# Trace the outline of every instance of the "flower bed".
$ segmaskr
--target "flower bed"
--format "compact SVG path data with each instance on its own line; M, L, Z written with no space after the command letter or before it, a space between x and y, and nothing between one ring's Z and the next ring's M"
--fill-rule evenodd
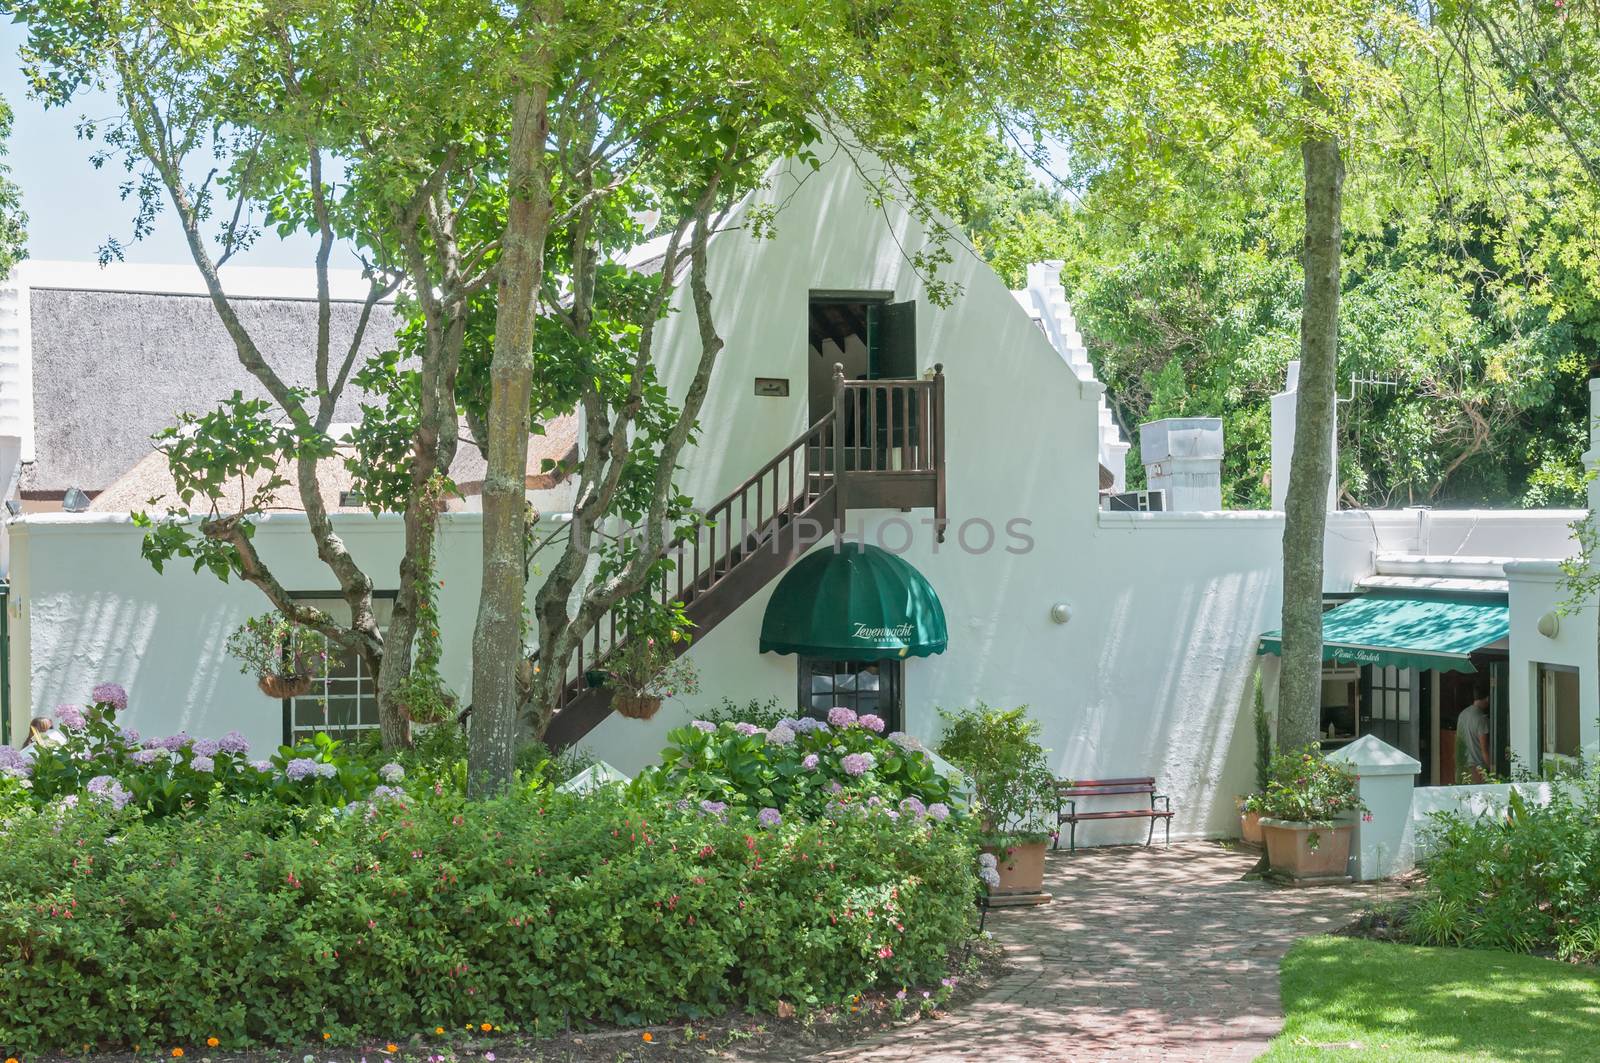
M281 747L266 759L251 759L248 742L235 731L215 739L182 734L148 739L116 723L116 713L126 708L126 695L112 683L96 687L94 703L83 710L71 705L58 706L53 716L60 738L37 744L26 753L0 746L0 811L16 806L75 805L84 801L106 803L120 810L128 806L151 817L192 814L217 801L272 800L281 805L305 808L339 807L358 801L402 796L399 784L405 772L397 765L374 766L361 757L347 755L339 743L321 734L295 748Z
M216 1036L222 1048L448 1028L470 1021L533 1033L591 1019L636 1023L712 1013L733 1005L806 1007L842 1001L863 989L938 983L952 947L972 932L975 852L961 824L876 810L837 819L764 821L743 808L680 811L610 791L581 798L542 791L477 804L430 790L427 800L375 802L358 815L327 814L287 831L284 819L302 814L271 801L219 802L190 817L145 818L104 801L13 811L0 858L0 1012L7 1016L6 1052L199 1045Z
M711 724L700 720L669 732L670 745L662 754L662 768L644 772L635 783L640 790L688 802L748 808L753 811L807 819L839 815L842 809L884 807L891 813L943 820L961 815L960 805L953 800L951 782L938 772L916 739L902 732L884 735L885 722L872 714L860 716L846 707L830 709L827 721L786 718L765 729L749 722Z

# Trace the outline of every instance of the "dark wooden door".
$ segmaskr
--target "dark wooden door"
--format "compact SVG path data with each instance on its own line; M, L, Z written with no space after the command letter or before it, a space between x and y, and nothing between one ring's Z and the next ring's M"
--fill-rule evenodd
M877 319L878 329L877 343L869 345L872 359L869 371L871 379L915 379L918 370L915 325L915 301L897 303L883 303L878 309Z

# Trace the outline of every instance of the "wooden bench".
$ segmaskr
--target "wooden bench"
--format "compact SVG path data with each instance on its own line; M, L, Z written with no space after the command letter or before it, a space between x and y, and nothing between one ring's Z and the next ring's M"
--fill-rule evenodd
M1148 819L1150 824L1146 845L1152 844L1154 827L1158 819L1164 824L1166 845L1170 845L1170 824L1173 814L1168 797L1157 792L1153 776L1095 780L1064 780L1057 783L1058 824L1069 824L1069 851L1075 851L1076 824L1087 821L1121 819ZM1148 796L1150 806L1080 812L1077 805L1080 800L1124 795ZM1059 848L1059 830L1052 848ZM1158 800L1163 807L1157 808Z

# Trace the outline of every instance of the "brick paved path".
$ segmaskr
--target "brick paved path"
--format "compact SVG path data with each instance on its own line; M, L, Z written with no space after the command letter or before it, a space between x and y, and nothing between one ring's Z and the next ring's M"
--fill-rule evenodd
M991 911L988 924L1014 969L981 997L942 1019L911 1024L820 1058L931 1062L950 1060L1100 1061L1147 1060L1188 1063L1253 1060L1282 1026L1277 980L1280 958L1297 938L1345 926L1360 908L1378 898L1376 888L1351 886L1288 889L1239 880L1255 863L1255 855L1195 841L1170 848L1112 847L1051 854L1046 871L1046 887L1057 899L1044 908Z

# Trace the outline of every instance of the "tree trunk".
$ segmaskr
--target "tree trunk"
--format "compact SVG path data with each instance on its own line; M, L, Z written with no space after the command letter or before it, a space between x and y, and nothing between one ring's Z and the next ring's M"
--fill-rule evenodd
M1336 138L1307 139L1302 145L1305 187L1304 292L1301 331L1301 358L1290 482L1286 497L1283 560L1281 667L1279 682L1278 748L1293 750L1316 740L1320 722L1324 545L1329 481L1332 475L1340 285L1343 160Z
M524 558L526 527L526 466L533 364L532 355L536 295L541 284L545 241L550 215L550 195L544 160L547 125L548 87L540 83L518 92L513 107L508 214L502 242L486 444L487 468L483 492L482 588L473 645L472 716L469 744L469 793L476 797L490 795L511 782L517 734L519 693L515 673L523 656Z

